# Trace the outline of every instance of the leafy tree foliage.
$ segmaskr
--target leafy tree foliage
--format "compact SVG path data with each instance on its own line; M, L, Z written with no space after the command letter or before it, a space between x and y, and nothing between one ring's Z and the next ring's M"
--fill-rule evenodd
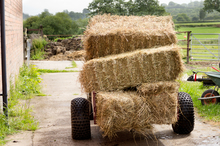
M204 2L202 1L193 1L187 4L178 4L171 1L168 5L163 4L164 7L165 5L166 12L170 13L174 18L179 14L181 13L185 13L188 17L194 21L199 21L194 18L199 18L200 14L200 10L203 9L204 5L203 6ZM219 14L218 12L214 10L212 13L206 13L204 20L209 20L216 21L220 20L219 17L218 19Z
M42 19L46 17L47 16L52 16L51 12L50 14L47 8L46 10L45 8L44 12L42 12L39 16L40 19Z
M68 14L71 18L73 20L83 19L87 17L86 16L84 13L80 13L71 11L71 12L68 13Z
M81 28L85 28L88 22L88 19L83 20L81 19L75 21L71 19L71 18L68 11L67 11L56 13L56 15L53 15L46 10L43 12L38 16L33 16L24 21L24 28L37 29L38 29L40 25L42 25L44 34L49 35L63 35L82 34L85 29L81 29Z
M198 17L194 16L192 19L192 21L198 21L200 19Z
M177 4L172 1L170 1L168 5L169 7L173 7L177 5Z
M87 18L83 19L77 19L79 20L75 21L76 23L79 27L78 32L79 34L83 34L83 33L86 29L86 27L88 24L89 19Z
M165 10L163 6L160 6L158 0L131 0L127 1L123 0L92 0L94 1L90 3L88 8L91 12L90 13L91 16L99 14L107 14L126 15L161 15L165 14Z
M159 4L158 0L135 0L134 5L136 6L135 15L163 15L165 12L165 10L163 6L159 6Z
M91 12L87 9L85 7L83 10L83 14L87 14Z
M206 13L202 8L199 12L199 16L200 20L204 20L204 19L206 15Z
M215 10L219 12L220 12L220 0L205 0L204 3L204 10L209 12L213 12L213 10Z
M190 21L190 19L185 13L181 13L179 14L173 18L180 22L185 22Z
M28 18L27 18L25 22L24 20L24 27L27 28L36 28L34 27L39 24L35 24L38 23L40 19L38 16L33 16ZM38 27L39 27L39 26L38 25Z
M102 14L107 13L107 14L109 13L113 14L111 13L115 13L115 11L116 11L114 2L113 1L115 0L92 0L94 1L90 3L88 8L91 12L90 11L90 15Z

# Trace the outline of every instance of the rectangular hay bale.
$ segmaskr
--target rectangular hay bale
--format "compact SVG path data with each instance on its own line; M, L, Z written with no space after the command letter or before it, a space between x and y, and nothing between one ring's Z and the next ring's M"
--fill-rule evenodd
M120 92L98 92L96 98L96 103L97 111L96 120L102 132L103 130L103 137L108 136L110 139L118 135L115 133L119 132L128 130L128 131L132 130L141 131L145 131L151 128L151 125L148 123L147 118L143 117L142 112L146 112L146 114L150 114L147 111L147 103L146 105L142 104L143 100L140 96L139 98L136 92L124 92L126 93Z
M87 57L88 60L91 59L102 57L109 55L116 54L133 51L139 49L147 48L151 48L157 46L164 46L178 43L174 28L174 24L171 16L162 16L158 17L154 16L122 16L112 15L114 16L108 15L97 15L91 19L87 29L84 34L83 42Z
M148 84L144 84L139 87L137 92L134 91L126 92L119 91L115 92L98 92L96 98L97 96L97 105L96 103L97 111L97 123L102 131L104 132L103 136L107 136L111 138L117 135L116 132L134 130L139 133L146 135L147 134L147 130L151 128L151 124L174 124L177 120L177 105L178 87L179 87L178 83L172 82L157 82L159 83Z
M178 46L166 46L155 49L147 49L139 50L132 52L115 55L109 56L104 58L94 59L89 61L85 63L79 77L79 81L81 82L82 88L87 93L94 91L111 91L124 89L130 87L135 87L144 83L152 83L162 81L174 81L183 70L183 66L181 57Z
M176 122L177 120L177 105L178 99L179 83L175 82L158 82L156 83L150 83L152 84L147 83L143 84L137 88L138 95L144 97L147 103L150 105L152 120L151 122L154 122L151 124L172 124Z

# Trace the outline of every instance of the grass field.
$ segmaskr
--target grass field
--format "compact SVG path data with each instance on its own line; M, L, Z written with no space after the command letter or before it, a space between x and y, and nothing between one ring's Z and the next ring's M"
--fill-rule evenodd
M220 24L220 22L200 22L198 23L176 23L176 25L184 26L188 26L186 25L191 26L196 26L194 27L199 26L203 26L212 25L216 25Z
M192 31L192 33L215 33L220 34L220 28L214 27L182 27L178 30L179 32L186 31ZM196 35L196 37L201 38L218 38L218 35ZM181 34L179 34L177 35L178 39L187 39L183 37L188 35L183 33Z

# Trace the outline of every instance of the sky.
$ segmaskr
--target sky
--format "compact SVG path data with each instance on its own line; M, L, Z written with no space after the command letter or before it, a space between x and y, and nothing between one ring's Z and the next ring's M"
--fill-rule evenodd
M48 9L50 13L56 14L54 13L58 12L62 12L64 10L66 10L76 12L82 12L84 8L87 8L88 6L93 0L23 0L23 12L30 15L37 15L44 11L44 9ZM161 4L164 3L168 4L171 1L176 2L174 3L182 4L183 2L179 0L159 0L160 5ZM195 0L184 0L184 3L188 3L192 1L197 1Z

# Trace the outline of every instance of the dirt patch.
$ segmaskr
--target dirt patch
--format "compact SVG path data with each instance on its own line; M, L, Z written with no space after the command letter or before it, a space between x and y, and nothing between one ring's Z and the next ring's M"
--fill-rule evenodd
M72 51L74 52L67 51L63 54L64 53L60 53L56 55L54 55L47 59L47 60L54 61L70 60L80 61L84 61L85 59L84 60L85 56L85 50L80 50L82 51Z
M58 61L65 60L76 60L80 61L84 60L85 54L85 53L81 39L83 38L81 37L77 37L75 38L68 39L64 40L61 40L61 39L56 42L52 42L46 45L44 49L45 53L46 52L45 56L46 60Z

